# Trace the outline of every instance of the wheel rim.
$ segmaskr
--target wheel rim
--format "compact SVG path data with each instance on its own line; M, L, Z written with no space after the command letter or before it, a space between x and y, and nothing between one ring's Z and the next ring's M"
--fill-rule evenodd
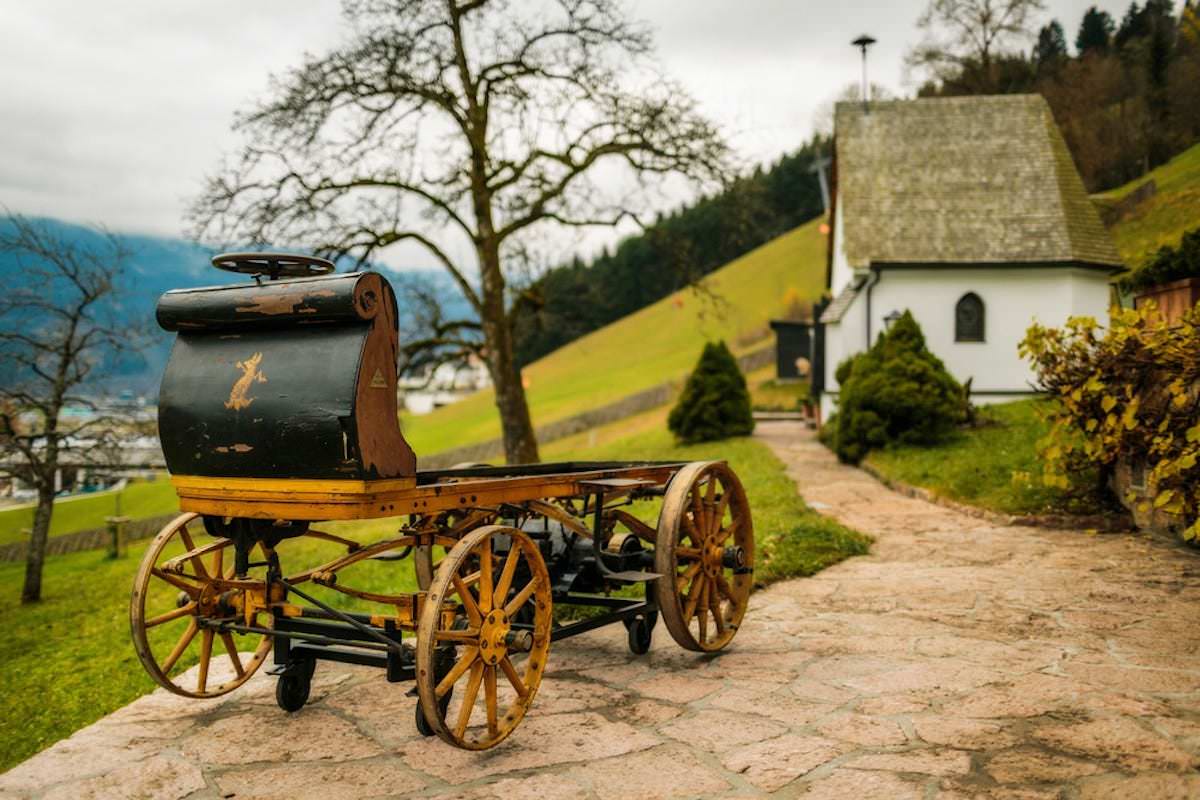
M659 521L655 553L656 571L664 576L656 580L656 594L663 621L678 645L694 651L716 651L726 646L736 633L746 609L753 580L754 541L752 520L744 488L725 462L696 462L681 469L673 478L667 492Z
M463 537L439 565L420 616L417 638L417 685L420 704L427 721L440 738L458 747L474 750L488 749L507 738L523 718L540 686L549 650L552 612L549 575L536 544L521 531L500 526L485 526ZM513 618L532 605L533 623L527 637L528 651L514 641L527 631L511 627ZM439 647L456 647L454 665L439 681L436 661ZM504 560L496 558L494 545L503 538L511 543ZM452 703L443 711L438 700L452 692Z
M231 580L234 570L233 544L230 540L211 537L198 525L189 528L200 516L189 512L174 519L163 528L149 546L139 568L131 595L130 613L131 631L138 658L152 678L160 685L178 695L197 698L217 697L243 685L258 669L273 645L270 636L260 634L242 635L219 633L204 622L230 618L227 593L217 580ZM181 571L170 570L171 552L185 553L201 547L213 549L186 561ZM195 664L200 665L194 682L182 683L180 678ZM256 620L258 627L270 627L270 619ZM252 655L247 659L242 654L251 647Z

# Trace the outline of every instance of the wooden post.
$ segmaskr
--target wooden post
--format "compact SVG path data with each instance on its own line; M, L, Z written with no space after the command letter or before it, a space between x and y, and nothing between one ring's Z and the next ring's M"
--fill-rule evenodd
M111 559L116 559L122 557L125 551L124 530L125 523L129 521L129 518L124 516L110 516L105 518L109 534L108 557Z

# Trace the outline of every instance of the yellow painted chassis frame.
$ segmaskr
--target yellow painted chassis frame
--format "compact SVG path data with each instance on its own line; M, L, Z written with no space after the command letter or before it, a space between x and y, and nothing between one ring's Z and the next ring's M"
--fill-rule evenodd
M171 477L183 510L212 516L305 521L370 519L530 501L588 494L587 483L612 478L665 482L683 466L683 464L644 465L540 475L456 478L419 486L415 478L370 481L342 480L229 478L177 475Z

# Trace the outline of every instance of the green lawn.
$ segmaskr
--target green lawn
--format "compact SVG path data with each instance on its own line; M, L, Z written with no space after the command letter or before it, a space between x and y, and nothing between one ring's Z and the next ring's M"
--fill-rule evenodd
M172 487L165 475L156 480L130 483L122 492L105 492L59 500L55 505L51 523L50 535L55 536L105 526L104 518L118 513L136 519L168 514L178 510L178 502ZM24 539L23 530L31 528L34 508L26 506L0 511L0 545Z
M766 341L770 335L766 322L783 311L785 292L794 287L801 299L816 300L824 289L825 241L816 220L776 239L711 274L703 284L718 300L692 290L681 291L567 345L523 370L534 424L544 424L608 403L671 379L681 378L693 367L706 340L723 339L737 352ZM490 390L426 415L401 417L406 437L420 456L500 436L499 421Z
M983 407L980 412L982 426L958 432L947 442L933 446L898 446L870 453L866 461L889 478L928 489L940 496L1000 512L1016 514L1092 510L1073 507L1073 502L1062 490L1046 488L1041 482L1042 469L1036 453L1036 441L1047 433L1049 427L1039 414L1039 406L1049 400L1031 399Z
M23 567L19 564L0 564L0 695L6 699L0 710L0 770L6 769L52 743L154 688L133 653L126 619L129 588L140 556L140 544L124 560L108 560L100 550L50 558L45 577L45 601L33 607L20 607L18 599ZM743 439L690 447L677 447L663 428L664 409L546 446L546 458L696 459L727 458L748 488L760 552L758 578L764 582L788 575L807 575L851 555L865 552L870 540L814 513L805 506L779 461L758 441ZM416 585L408 562L368 562L353 584L369 590L412 590ZM295 539L279 547L286 569L300 569L331 557L330 545ZM369 541L382 537L395 527L396 521L382 520L363 523L328 524L321 527ZM339 606L355 607L339 596Z
M783 411L792 412L801 410L803 401L810 399L810 387L807 380L794 380L782 381L776 378L776 366L773 364L745 375L750 393L752 408L757 411Z
M1135 267L1142 265L1162 246L1177 246L1183 233L1200 225L1200 143L1151 172L1123 186L1097 196L1101 201L1118 199L1150 179L1156 180L1157 194L1139 207L1134 214L1122 220L1111 229L1118 251L1128 266Z

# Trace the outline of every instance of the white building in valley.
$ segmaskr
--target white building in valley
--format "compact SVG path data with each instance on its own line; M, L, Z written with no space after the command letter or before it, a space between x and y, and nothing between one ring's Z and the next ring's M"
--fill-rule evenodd
M828 255L827 285L832 300L822 313L823 352L818 352L822 418L834 411L839 388L833 373L843 359L870 346L891 316L910 309L923 331L928 345L960 383L970 380L975 403L1010 399L1031 393L1031 368L1018 356L1018 344L1033 320L1056 326L1075 314L1107 319L1111 275L1123 268L1113 244L1090 201L1046 102L1038 95L937 98L871 103L866 111L860 103L838 103L835 116L833 226Z

